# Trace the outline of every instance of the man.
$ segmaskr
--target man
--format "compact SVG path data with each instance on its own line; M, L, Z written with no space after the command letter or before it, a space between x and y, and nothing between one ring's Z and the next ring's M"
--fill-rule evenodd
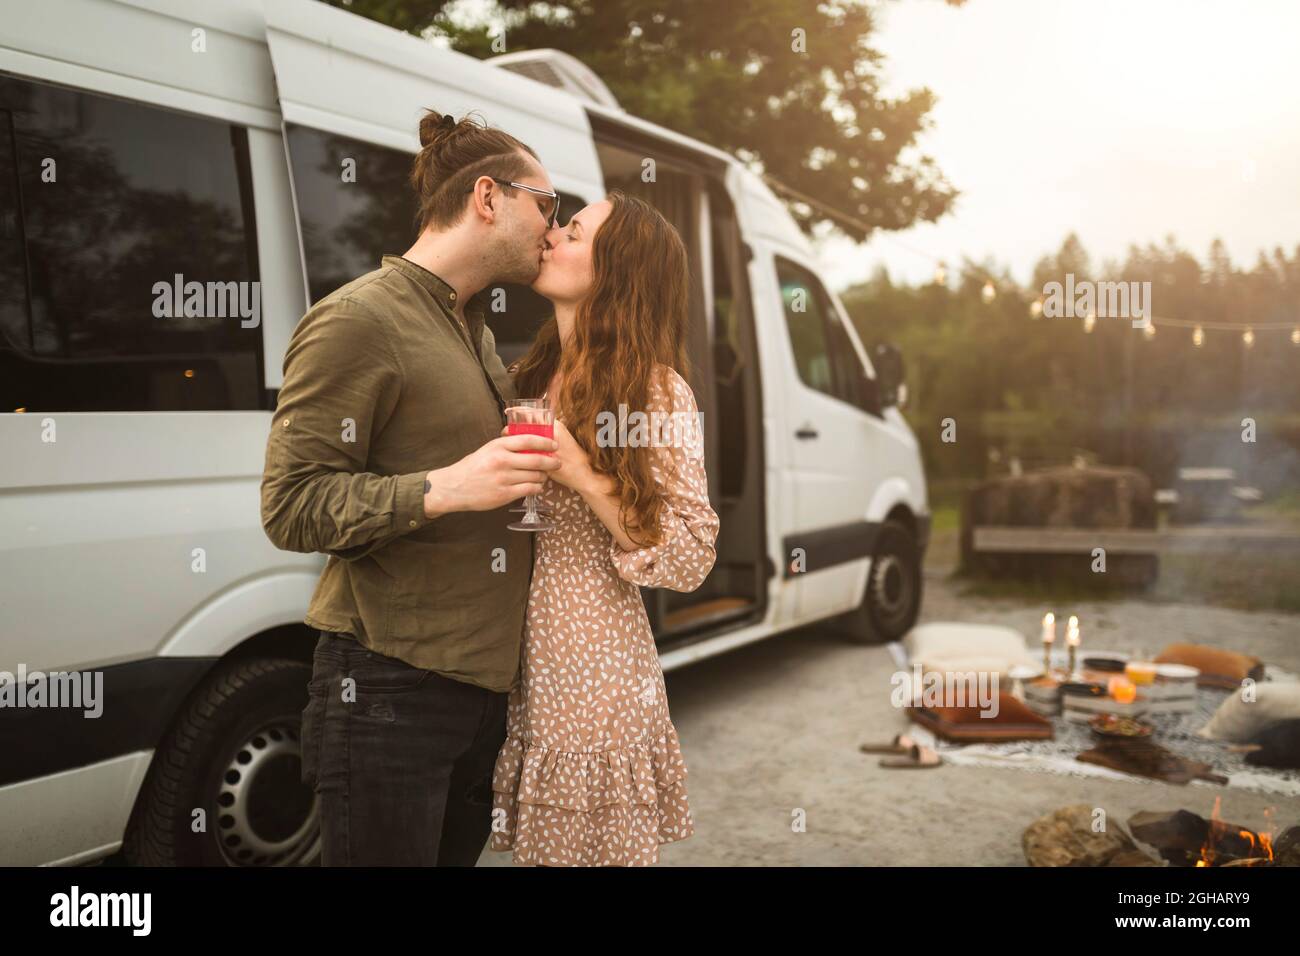
M318 793L323 865L474 865L491 831L491 768L505 737L506 695L517 678L532 557L532 535L508 530L508 504L541 489L547 473L558 467L554 441L537 436L501 436L506 400L516 397L480 308L470 298L494 282L532 283L558 210L556 193L533 150L503 132L429 111L420 125L421 144L410 178L419 198L419 236L402 256L383 255L380 268L327 295L303 316L288 346L261 487L262 526L280 549L328 554L305 621L319 632L302 732L303 779Z

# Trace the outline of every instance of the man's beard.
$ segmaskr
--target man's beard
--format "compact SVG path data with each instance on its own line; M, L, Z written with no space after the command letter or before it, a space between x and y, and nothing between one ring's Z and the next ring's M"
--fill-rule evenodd
M508 267L503 269L497 281L527 285L531 285L536 279L540 271L540 250L531 257L522 256L512 261Z

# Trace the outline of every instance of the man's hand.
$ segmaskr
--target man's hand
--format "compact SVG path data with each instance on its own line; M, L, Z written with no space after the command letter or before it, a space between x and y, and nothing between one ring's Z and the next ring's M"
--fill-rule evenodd
M555 455L561 465L550 475L550 479L577 491L582 491L594 478L588 455L576 441L562 420L554 419L553 432L557 447ZM501 434L506 434L506 428Z
M496 438L450 466L431 471L426 475L424 509L426 516L432 518L451 512L493 510L527 495L541 492L548 473L562 467L559 460L546 454L559 448L556 441L535 435L517 435Z

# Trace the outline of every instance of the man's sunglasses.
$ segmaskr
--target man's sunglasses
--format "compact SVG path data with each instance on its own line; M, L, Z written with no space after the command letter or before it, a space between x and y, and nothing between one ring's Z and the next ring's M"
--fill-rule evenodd
M492 181L500 185L517 188L546 198L550 201L542 210L543 214L547 221L548 229L557 228L560 202L558 194L554 192L541 189L516 182L508 181L491 176ZM467 191L472 193L473 189Z

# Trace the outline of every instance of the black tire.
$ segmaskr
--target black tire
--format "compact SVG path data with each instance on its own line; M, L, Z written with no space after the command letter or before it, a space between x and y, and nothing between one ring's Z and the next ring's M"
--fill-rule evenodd
M870 571L860 606L837 620L837 630L851 642L863 644L879 644L899 639L911 629L919 614L923 585L919 547L913 534L901 523L887 520L881 526L873 551Z
M235 661L219 667L192 695L187 706L158 747L128 826L122 854L127 864L159 866L285 866L318 864L320 849L315 793L301 780L300 728L312 668L307 662L258 658ZM194 809L205 810L206 832L193 833Z

